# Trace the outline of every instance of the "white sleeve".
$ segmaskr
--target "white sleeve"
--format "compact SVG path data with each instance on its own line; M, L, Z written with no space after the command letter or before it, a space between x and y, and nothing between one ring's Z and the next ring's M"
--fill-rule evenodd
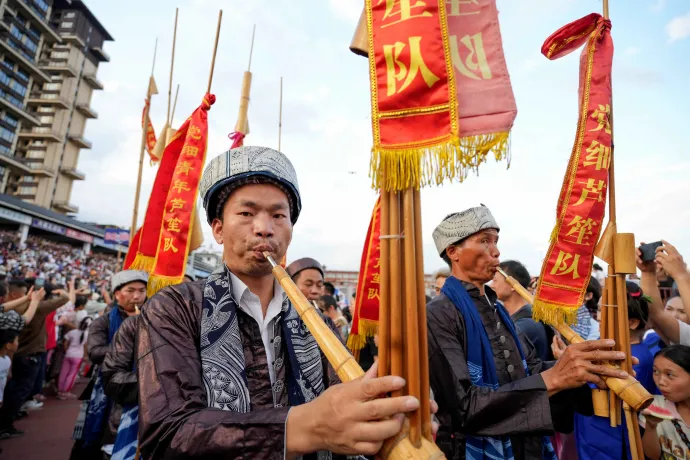
M682 321L678 320L679 326L679 344L681 345L690 346L690 325Z

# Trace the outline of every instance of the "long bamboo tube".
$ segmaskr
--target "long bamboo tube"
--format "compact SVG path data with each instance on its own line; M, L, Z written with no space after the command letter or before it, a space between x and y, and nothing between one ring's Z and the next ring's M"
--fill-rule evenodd
M176 8L175 15L175 22L173 36L172 48L170 68L169 77L169 83L168 94L167 107L166 124L170 125L171 121L171 105L172 95L173 75L175 58L176 40L178 21L179 8Z
M607 286L607 297L606 302L609 307L607 311L608 315L607 331L604 338L612 339L616 340L617 318L618 311L615 299L616 299L616 289L615 276L612 272L611 266L609 266L609 275L606 280ZM609 392L609 414L610 426L614 427L617 426L617 408L619 404L614 393ZM617 339L616 341L616 349L620 348Z
M390 221L389 215L390 211L390 194L382 189L380 193L381 204L380 215L380 235L385 237L380 239L380 289L379 293L380 297L378 339L378 375L381 376L389 375L390 369L390 300L391 296L390 279L390 249L391 241L389 237Z
M626 402L634 409L639 412L651 404L653 398L635 378L630 375L624 379L609 377L602 377L607 386L611 390L621 399ZM553 326L566 340L572 344L584 342L584 339L581 337L567 325L562 322ZM503 270L499 269L499 273L506 278L506 280L511 286L523 299L532 304L534 300L533 296L512 277L507 275ZM610 367L616 367L610 364L605 364Z
M403 376L403 361L402 357L403 347L402 329L403 325L402 310L402 292L400 239L396 237L401 234L399 213L400 209L400 200L399 193L395 192L389 192L390 196L389 218L390 216L389 232L393 237L390 241L390 305L390 371L391 375ZM393 396L398 396L402 395L402 391L397 391Z
M329 362L343 382L348 382L364 376L364 372L345 347L321 318L284 269L272 259L269 253L263 253L273 268L273 274L285 291L291 301L293 306L300 316L326 356ZM423 438L419 446L415 446L411 443L407 432L403 430L399 435L386 441L377 458L392 460L406 460L410 459L425 460L440 460L446 458L437 446Z
M213 79L215 64L218 46L222 20L222 15L223 11L222 8L219 12L216 33L214 43L212 58L211 63L208 80L207 89L207 93L211 92L212 83Z
M422 434L427 440L432 441L432 428L430 412L430 402L426 397L430 392L428 346L427 327L426 304L425 286L423 264L423 254L421 212L421 195L419 190L414 190L415 236L415 252L417 275L418 313L419 345L419 357L420 393L422 397L420 400L420 410L422 422Z
M421 401L419 364L420 360L419 347L419 333L418 324L419 316L418 309L426 305L419 305L417 291L417 264L415 246L415 210L413 188L408 188L403 193L404 248L405 292L405 340L406 344L405 351L405 357L407 364L406 380L409 395L413 396ZM420 413L419 409L408 416L410 423L410 441L418 448L421 444L422 430Z
M235 131L246 135L249 133L248 118L248 106L250 101L251 85L252 80L251 65L255 35L256 25L253 29L248 66L247 71L244 72L242 86L239 112L237 121L235 127Z

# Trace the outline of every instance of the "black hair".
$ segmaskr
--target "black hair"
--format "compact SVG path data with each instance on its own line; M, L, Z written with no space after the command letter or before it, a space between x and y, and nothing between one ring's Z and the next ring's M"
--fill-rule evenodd
M4 347L6 344L14 342L14 340L18 337L19 333L18 331L9 329L2 329L4 330L0 330L0 348Z
M603 270L603 269L598 263L594 263L593 265L593 269L598 270L604 271Z
M28 289L29 285L26 280L20 279L11 279L7 281L8 291L10 291L20 289Z
M75 308L79 308L86 305L88 301L88 298L85 296L81 295L77 295L75 301L75 305L74 303Z
M79 330L81 331L80 340L80 344L82 344L84 340L85 332L89 327L92 321L93 321L92 318L87 316L87 317L83 318L81 322L80 321Z
M628 310L628 319L639 319L639 324L635 330L639 331L644 330L649 317L649 300L645 297L641 288L635 283L628 281L626 283Z
M520 285L526 289L528 288L531 280L530 274L523 264L517 261L511 260L500 263L500 267L510 276L516 279L520 284Z
M456 241L457 242L451 244L444 250L442 255L441 256L444 261L448 266L452 268L451 260L449 258L447 254L447 249L452 246L461 246L464 242L466 238Z
M333 296L329 295L322 295L320 299L324 304L326 312L329 308L330 307L334 307L337 311L338 305L336 301L336 300Z
M7 287L4 282L0 282L0 299L3 299L7 294Z
M591 293L593 297L585 302L587 307L590 312L596 312L598 308L599 299L601 298L601 286L598 280L594 277L590 277L589 283L587 287L586 293Z
M324 282L324 292L331 296L334 296L335 292L335 288L333 284L330 282Z
M690 373L690 347L683 345L670 345L660 350L655 356L655 358L660 356L664 357L668 359L685 370L685 372Z

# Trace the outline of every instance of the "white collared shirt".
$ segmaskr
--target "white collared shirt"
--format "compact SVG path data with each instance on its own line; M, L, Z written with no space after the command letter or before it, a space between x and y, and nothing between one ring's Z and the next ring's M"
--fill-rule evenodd
M281 311L283 301L287 296L285 292L278 282L274 279L274 290L273 297L269 303L265 317L264 315L259 297L250 291L248 287L236 276L230 272L234 299L242 310L253 318L259 327L267 359L271 384L275 384L274 348L271 342L275 321Z

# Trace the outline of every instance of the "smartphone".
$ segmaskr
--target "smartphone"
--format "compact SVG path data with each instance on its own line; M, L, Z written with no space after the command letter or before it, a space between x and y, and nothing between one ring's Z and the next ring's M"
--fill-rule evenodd
M640 252L641 250L642 261L646 262L650 262L655 260L656 256L656 249L664 245L660 240L656 242L644 244L639 246Z
M36 288L40 288L44 287L45 283L45 279L43 278L37 278L34 283L34 285Z

